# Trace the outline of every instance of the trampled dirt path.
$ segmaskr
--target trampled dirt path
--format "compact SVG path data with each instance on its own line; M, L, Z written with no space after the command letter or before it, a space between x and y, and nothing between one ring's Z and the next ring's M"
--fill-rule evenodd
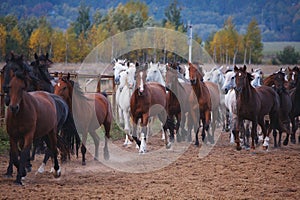
M34 174L42 160L41 154L33 163L33 171L29 173L24 181L25 187L17 186L13 184L13 179L0 178L0 199L121 199L299 199L300 195L300 144L290 144L286 147L278 149L270 148L268 152L264 152L259 146L255 151L236 151L234 147L229 142L228 133L222 133L217 143L207 156L203 158L198 158L199 149L191 145L182 156L166 167L155 171L140 173L121 172L110 168L99 162L95 161L89 156L86 166L81 166L80 159L73 158L70 162L62 165L62 175L59 179L55 179L49 172L51 166L48 164L45 174ZM8 155L1 155L0 172L5 173L8 161ZM164 146L159 139L154 137L148 146L150 150L152 145ZM122 148L122 141L114 143ZM137 152L133 147L128 152Z

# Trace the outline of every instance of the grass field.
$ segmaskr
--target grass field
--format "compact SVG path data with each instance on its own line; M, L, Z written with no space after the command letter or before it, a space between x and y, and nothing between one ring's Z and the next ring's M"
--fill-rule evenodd
M263 53L264 57L273 56L274 56L281 51L283 51L284 47L288 46L292 46L296 48L294 49L299 52L300 52L300 42L263 42Z

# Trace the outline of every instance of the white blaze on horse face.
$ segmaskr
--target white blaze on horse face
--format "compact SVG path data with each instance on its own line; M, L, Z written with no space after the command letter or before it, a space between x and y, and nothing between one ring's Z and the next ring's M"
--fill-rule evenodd
M227 90L231 89L235 87L235 73L232 71L230 71L226 73L225 76L224 85L223 83L222 90L228 89Z
M142 92L144 91L144 87L143 78L143 72L140 72L139 76L140 74L140 80L139 91Z
M295 72L292 72L292 77L291 78L294 82L295 80Z

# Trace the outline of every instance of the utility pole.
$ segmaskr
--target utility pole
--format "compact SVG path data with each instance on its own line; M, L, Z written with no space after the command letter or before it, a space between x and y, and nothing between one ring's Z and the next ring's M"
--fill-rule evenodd
M192 62L192 25L190 21L188 21L189 36L189 42L188 40L189 50L189 62Z

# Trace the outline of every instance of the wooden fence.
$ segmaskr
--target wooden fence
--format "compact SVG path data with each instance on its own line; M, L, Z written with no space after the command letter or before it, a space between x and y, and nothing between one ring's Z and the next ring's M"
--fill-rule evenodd
M84 82L86 83L90 83L92 82L96 83L96 91L92 84L90 88L84 88L84 92L100 92L105 91L112 105L112 108L114 109L116 108L115 103L116 105L115 98L115 89L114 76L112 75L93 75L70 73L70 78L73 80L77 79L84 80L89 80ZM4 126L5 124L5 113L4 94L2 84L3 84L4 76L2 71L0 71L0 122L0 126ZM53 76L55 76L56 72L52 72L54 73L49 73ZM67 75L67 73L62 73L63 77ZM113 110L114 113L117 111Z

